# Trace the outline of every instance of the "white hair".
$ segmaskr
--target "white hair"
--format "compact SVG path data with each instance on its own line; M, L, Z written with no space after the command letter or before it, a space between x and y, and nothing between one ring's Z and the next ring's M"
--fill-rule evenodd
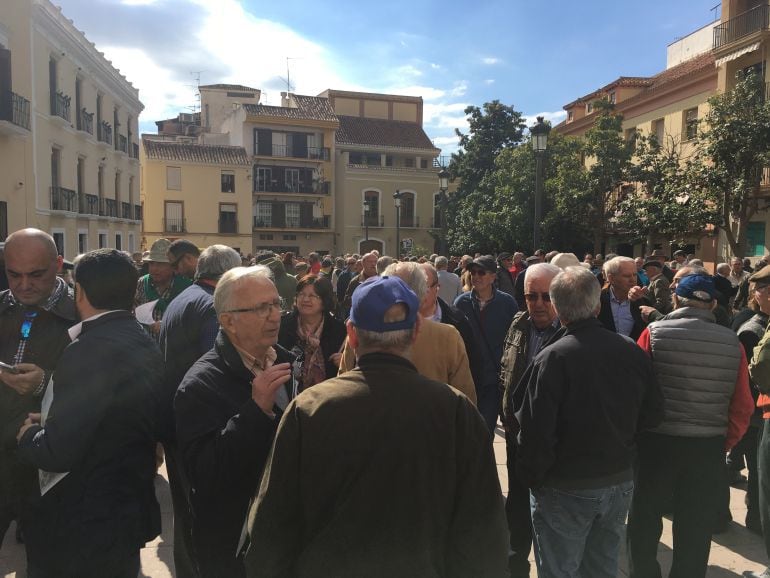
M636 267L635 261L632 258L623 256L615 256L604 263L603 267L603 271L605 278L611 275L617 275L620 271L622 263L630 262Z
M214 307L217 315L224 313L230 308L230 302L235 288L240 284L249 279L258 279L273 282L273 273L267 266L261 265L246 267L236 267L231 269L224 273L217 284L214 294Z

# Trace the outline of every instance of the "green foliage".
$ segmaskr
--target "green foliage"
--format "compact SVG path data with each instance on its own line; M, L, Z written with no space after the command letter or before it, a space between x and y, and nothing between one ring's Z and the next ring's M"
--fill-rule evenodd
M738 81L732 90L709 99L710 109L704 120L705 127L696 137L696 154L690 169L689 179L692 186L719 200L721 216L715 223L723 227L734 255L743 255L746 244L746 229L751 218L760 208L757 197L761 174L761 167L770 165L770 101L767 97L761 77L750 71L746 76Z

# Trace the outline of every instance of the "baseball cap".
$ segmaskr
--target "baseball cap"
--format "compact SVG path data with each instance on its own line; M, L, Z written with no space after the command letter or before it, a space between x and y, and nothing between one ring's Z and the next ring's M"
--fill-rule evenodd
M398 277L383 276L369 279L357 287L353 294L350 319L354 326L359 329L381 333L412 328L415 324L419 306L419 301L415 293ZM408 311L405 319L401 321L387 324L384 320L385 313L395 304L405 304Z
M678 296L705 302L711 302L715 297L716 292L713 277L706 275L696 274L698 275L688 275L680 279L675 291Z
M497 272L497 264L494 258L490 255L484 255L476 258L472 261L467 264L465 268L467 269L476 268L481 268L486 270L490 272Z

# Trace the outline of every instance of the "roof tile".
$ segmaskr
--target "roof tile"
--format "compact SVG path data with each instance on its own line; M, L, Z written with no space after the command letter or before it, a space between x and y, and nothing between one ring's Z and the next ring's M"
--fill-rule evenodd
M420 125L412 122L398 121L339 115L340 125L336 133L336 143L341 144L350 144L374 146L383 146L397 148L422 149L433 151L437 150Z
M216 145L202 145L198 144L163 141L159 141L146 138L142 141L147 159L158 160L165 160L226 165L243 165L248 166L250 163L248 155L243 147Z
M326 98L292 94L292 97L297 106L293 107L258 105L245 104L244 108L248 115L287 118L305 120L318 120L337 123L337 118L331 105Z

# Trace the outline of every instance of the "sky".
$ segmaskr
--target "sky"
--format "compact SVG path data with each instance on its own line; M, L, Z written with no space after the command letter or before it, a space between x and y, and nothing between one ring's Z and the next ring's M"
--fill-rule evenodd
M456 128L467 133L466 106L479 106L496 99L522 113L530 125L539 114L556 124L565 118L564 105L611 82L619 76L651 76L666 68L666 46L718 18L717 0L588 0L578 3L567 0L477 0L473 2L422 0L391 0L387 2L333 0L54 0L64 13L137 89L145 108L140 118L140 132L156 132L154 121L191 111L196 104L196 84L234 83L261 89L264 104L280 104L280 92L287 88L287 69L292 92L316 96L326 88L418 96L424 99L424 130L446 156L457 149Z

